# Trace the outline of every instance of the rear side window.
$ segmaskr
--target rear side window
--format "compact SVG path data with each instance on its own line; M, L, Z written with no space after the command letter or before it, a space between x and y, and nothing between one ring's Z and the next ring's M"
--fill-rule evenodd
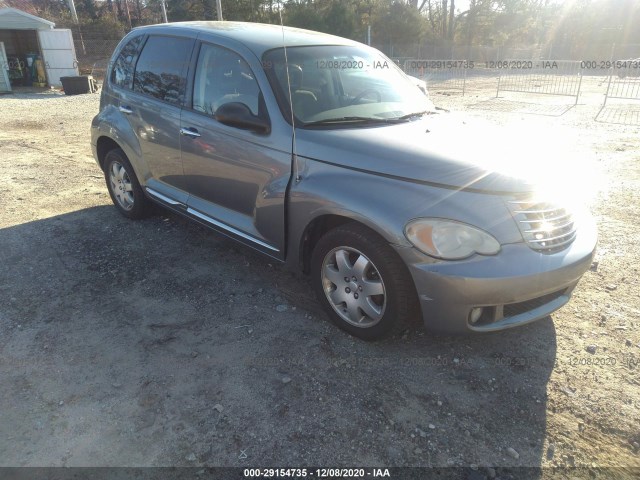
M141 35L133 38L123 47L115 61L111 73L111 81L114 85L125 88L131 89L134 71L135 61L143 36Z
M174 104L181 104L184 97L187 71L194 40L186 38L157 36L151 36L146 42L137 62L134 79L134 91Z

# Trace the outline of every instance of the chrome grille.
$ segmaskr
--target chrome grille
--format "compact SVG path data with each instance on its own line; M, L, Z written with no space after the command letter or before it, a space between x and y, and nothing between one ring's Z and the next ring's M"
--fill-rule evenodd
M533 250L548 252L557 251L567 247L576 238L576 228L573 215L564 208L556 204L529 199L527 200L513 200L509 202L511 211L525 240Z

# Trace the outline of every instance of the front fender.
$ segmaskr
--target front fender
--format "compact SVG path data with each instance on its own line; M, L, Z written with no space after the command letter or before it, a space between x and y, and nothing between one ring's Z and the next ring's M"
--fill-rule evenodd
M491 233L501 244L522 242L522 238L501 196L474 193L425 185L308 159L300 159L301 180L293 183L289 193L288 212L288 258L292 264L299 258L301 245L307 226L315 219L323 215L337 215L366 225L391 244L399 246L411 246L404 234L405 226L410 220L421 217L449 218L474 225Z

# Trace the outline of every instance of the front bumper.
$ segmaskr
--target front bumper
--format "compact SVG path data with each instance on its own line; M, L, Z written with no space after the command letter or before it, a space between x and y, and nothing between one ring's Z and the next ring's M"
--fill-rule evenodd
M425 325L430 330L451 333L480 332L496 331L529 323L547 316L567 303L574 288L583 274L590 268L597 244L597 231L592 218L582 220L576 239L567 249L551 254L536 252L524 243L503 245L500 253L494 257L477 255L461 261L437 261L410 247L395 246L396 250L406 263L413 278L419 298ZM473 324L470 320L470 314L473 308L483 307L482 317Z

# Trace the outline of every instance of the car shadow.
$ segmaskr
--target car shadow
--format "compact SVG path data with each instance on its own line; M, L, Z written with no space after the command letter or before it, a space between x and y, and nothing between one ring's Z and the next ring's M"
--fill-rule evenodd
M11 412L0 425L0 453L14 465L108 464L185 465L192 452L202 466L246 466L263 464L405 467L430 467L468 478L510 474L518 478L537 478L546 453L547 384L556 360L556 331L550 318L514 330L474 336L443 336L414 327L382 341L364 343L331 326L311 293L309 282L268 258L166 211L138 223L123 218L110 206L99 206L0 229L0 291L7 302L0 313L0 332L5 340L0 350L0 376L7 379L0 401L0 410ZM63 413L42 417L38 405ZM10 432L19 429L31 453ZM239 451L252 453L244 459Z

